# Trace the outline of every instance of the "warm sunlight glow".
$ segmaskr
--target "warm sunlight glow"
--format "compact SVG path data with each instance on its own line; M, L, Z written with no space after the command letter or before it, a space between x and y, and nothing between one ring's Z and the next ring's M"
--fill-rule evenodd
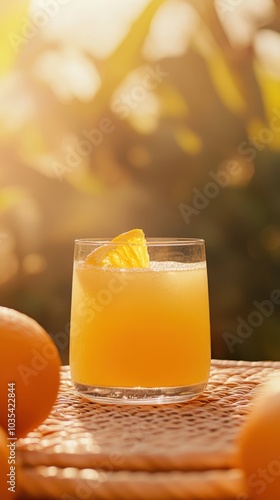
M45 30L45 35L49 39L68 40L81 48L90 48L92 53L97 57L104 58L111 54L116 47L120 42L129 29L133 20L137 18L149 0L117 0L81 0L77 1L73 0L69 0L65 5L59 5L60 12L51 18ZM42 0L33 0L32 12L38 10L42 4ZM77 30L77 26L83 26L82 30Z
M144 54L149 59L158 59L166 57L172 57L182 55L185 51L188 45L188 43L195 29L197 29L198 18L193 8L192 8L185 2L178 0L173 0L163 4L156 15L152 23L149 35L144 46Z
M88 101L92 99L98 90L101 83L99 75L93 64L82 53L69 49L65 49L60 51L48 51L40 57L35 67L35 73L38 78L49 84L55 94L60 101L68 101L74 98L77 98L82 101Z
M245 46L251 43L253 37L256 31L256 26L261 25L261 26L265 25L264 20L269 21L273 14L275 7L272 0L263 0L260 2L253 0L215 0L216 8L220 19L232 44L236 46Z
M150 133L154 131L157 125L160 114L160 104L158 96L151 90L151 85L156 88L159 84L157 81L152 79L154 68L152 65L140 68L136 71L130 73L124 80L121 86L118 87L111 100L111 109L117 116L121 120L125 119L129 121L131 125L141 133Z
M268 73L279 78L280 78L280 34L274 31L270 30L261 30L257 35L255 41L255 49L258 57L264 69L268 71Z
M255 173L255 168L254 164L246 159L239 156L234 156L227 161L228 162L223 162L217 169L218 172L222 172L226 171L228 167L231 169L232 174L229 179L228 187L241 187L245 186L250 183Z

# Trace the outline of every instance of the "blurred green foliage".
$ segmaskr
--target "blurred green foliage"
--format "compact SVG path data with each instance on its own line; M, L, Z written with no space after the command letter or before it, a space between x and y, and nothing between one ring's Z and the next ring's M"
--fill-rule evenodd
M154 0L138 2L128 23L121 23L128 2L114 6L114 24L105 22L103 14L113 11L113 2L97 0L82 5L89 25L100 16L100 29L110 41L112 25L121 25L121 35L110 50L103 46L104 40L91 43L83 36L85 19L76 20L69 29L71 35L52 36L51 26L59 19L65 20L75 6L56 0L46 0L44 8L35 6L26 19L28 2L14 1L8 6L1 0L0 113L1 168L0 173L0 287L1 303L19 309L34 317L58 339L59 333L69 329L73 239L80 237L113 236L132 227L142 227L148 236L205 237L208 261L213 347L213 356L249 359L280 359L280 305L245 339L237 336L238 316L246 321L255 308L254 301L268 300L273 289L280 288L280 7L278 1L253 6L245 0ZM67 346L61 346L63 361L67 361ZM230 344L226 341L228 332L238 340Z

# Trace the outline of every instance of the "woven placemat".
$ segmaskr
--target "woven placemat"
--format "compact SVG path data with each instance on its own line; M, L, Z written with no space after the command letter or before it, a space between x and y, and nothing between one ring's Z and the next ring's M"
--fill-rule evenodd
M249 404L254 390L268 376L280 369L280 362L257 362L213 361L208 387L202 396L190 402L163 406L135 406L103 405L86 401L75 392L71 381L68 367L63 367L61 373L62 382L56 404L48 419L34 432L18 442L18 454L23 465L22 482L24 498L59 498L64 500L83 499L158 499L184 498L189 499L235 499L244 494L244 482L242 473L239 469L235 442L240 426L249 410Z

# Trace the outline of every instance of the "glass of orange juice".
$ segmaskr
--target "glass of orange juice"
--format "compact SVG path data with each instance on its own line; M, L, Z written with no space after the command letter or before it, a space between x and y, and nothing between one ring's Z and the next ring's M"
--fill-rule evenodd
M70 364L72 380L78 392L89 400L107 403L144 404L156 404L182 402L197 396L203 391L207 384L210 367L210 333L207 274L204 241L200 239L177 239L159 238L146 240L141 230L133 230L112 240L76 240L73 278L70 341Z

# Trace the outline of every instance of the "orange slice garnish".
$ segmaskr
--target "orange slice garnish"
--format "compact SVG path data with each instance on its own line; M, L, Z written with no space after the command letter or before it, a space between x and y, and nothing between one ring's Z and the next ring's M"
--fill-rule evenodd
M99 267L122 268L149 268L149 256L144 232L140 229L134 229L121 234L112 240L108 245L106 244L99 247L88 255L84 263L85 264Z

